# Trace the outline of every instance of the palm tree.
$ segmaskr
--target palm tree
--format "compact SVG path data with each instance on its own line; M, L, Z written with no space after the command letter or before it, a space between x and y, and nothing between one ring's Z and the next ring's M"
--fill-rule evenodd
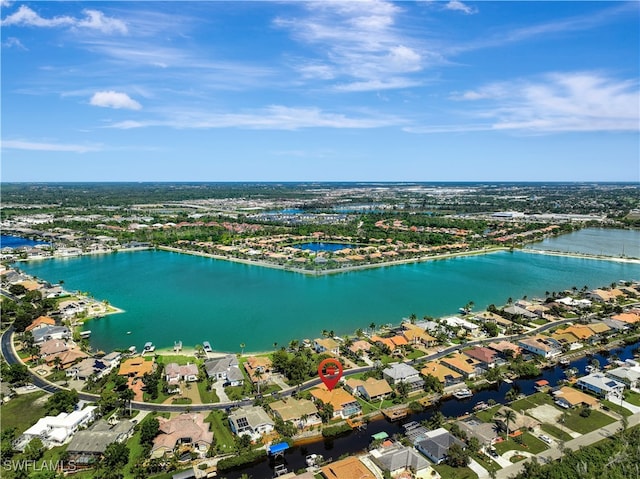
M355 330L355 333L356 337L360 338L363 337L364 334L362 329L360 328L359 328Z
M371 322L369 326L370 329L372 333L375 331L376 324L373 322Z
M274 351L278 349L277 348L278 343L276 342L273 343Z
M415 324L417 320L417 315L415 313L411 313L409 316L409 319L411 324Z
M254 369L253 375L256 380L257 392L258 395L260 395L260 386L263 375L263 373L260 369L256 369L255 371Z
M241 352L241 356L242 356L244 352L245 344L243 341L242 343L240 343Z
M131 416L131 403L134 398L135 398L135 394L133 390L132 390L128 387L127 387L118 395L120 396L120 400L123 401L123 409L128 403L129 407L129 416Z
M514 411L510 409L505 409L502 411L497 413L496 416L503 419L504 422L506 426L506 432L508 438L509 436L509 428L510 422L515 421L517 417L515 411Z

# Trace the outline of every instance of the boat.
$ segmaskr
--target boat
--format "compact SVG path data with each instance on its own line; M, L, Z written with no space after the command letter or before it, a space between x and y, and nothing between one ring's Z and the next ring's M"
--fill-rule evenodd
M453 396L457 398L458 399L464 399L472 397L473 394L471 390L467 388L461 388L454 391Z
M570 365L570 360L567 358L562 358L560 361L560 363L562 366L566 366Z
M127 331L126 334L129 335L131 334L131 331Z
M480 411L488 408L489 406L486 402L482 401L480 401L473 407L473 411Z
M577 368L569 368L564 371L565 374L568 378L575 377L578 373L579 372Z
M143 349L143 353L156 351L155 350L155 347L152 342L146 342Z
M585 371L590 374L598 372L600 370L596 367L591 365L587 365L585 368Z
M213 351L211 345L208 341L204 341L203 344L203 348L204 352L209 353Z
M324 460L323 456L319 454L314 454L306 455L306 462L307 466L312 467L317 466L323 462Z
M89 338L91 334L91 332L90 330L80 331L80 337L83 339Z

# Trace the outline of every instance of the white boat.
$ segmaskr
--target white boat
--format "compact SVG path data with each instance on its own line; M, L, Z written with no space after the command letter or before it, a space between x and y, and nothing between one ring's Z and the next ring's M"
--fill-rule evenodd
M155 347L152 342L148 342L144 344L143 352L151 352L155 351Z
M455 391L454 391L453 395L458 399L464 399L472 397L473 394L471 390L467 388L462 388Z
M570 360L567 358L563 358L560 360L560 364L563 366L568 366L570 364Z
M322 455L316 454L315 453L306 456L306 462L308 467L318 466L324 459Z
M211 345L208 341L204 341L203 344L203 348L204 352L208 353L213 351Z

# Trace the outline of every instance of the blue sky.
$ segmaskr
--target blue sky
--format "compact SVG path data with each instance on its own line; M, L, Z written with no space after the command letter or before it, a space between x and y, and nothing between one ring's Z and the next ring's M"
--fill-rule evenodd
M293 2L127 2L25 2L0 0L2 53L2 181L640 181L639 122L640 2L519 2L405 1Z

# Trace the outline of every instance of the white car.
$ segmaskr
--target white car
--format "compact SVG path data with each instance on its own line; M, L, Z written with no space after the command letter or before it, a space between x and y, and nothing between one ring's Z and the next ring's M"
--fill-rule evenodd
M551 438L545 435L540 435L539 437L541 440L549 445L553 443L552 442Z

